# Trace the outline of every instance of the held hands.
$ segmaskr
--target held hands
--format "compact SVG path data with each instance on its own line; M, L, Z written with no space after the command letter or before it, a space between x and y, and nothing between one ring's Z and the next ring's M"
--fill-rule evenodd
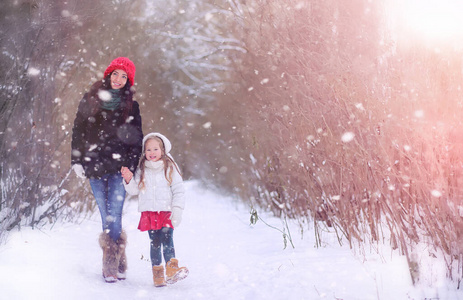
M79 178L84 179L86 178L84 169L82 165L80 164L76 164L72 165L72 168L76 174Z
M181 222L182 218L182 214L183 210L180 208L175 206L175 207L172 208L172 213L170 218L172 222L173 227L175 228L179 226Z
M121 169L121 174L127 184L130 182L133 177L133 173L131 172L129 168L123 166Z

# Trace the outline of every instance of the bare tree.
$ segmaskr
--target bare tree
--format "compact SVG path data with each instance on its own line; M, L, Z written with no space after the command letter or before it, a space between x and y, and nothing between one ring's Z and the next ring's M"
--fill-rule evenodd
M218 162L222 149L228 149L235 129L223 122L224 114L212 115L221 107L226 107L220 99L234 100L231 92L237 87L230 81L235 54L244 52L242 45L227 29L233 19L226 2L219 4L206 1L168 1L163 3L124 1L44 1L24 2L9 1L2 12L6 17L2 19L2 77L2 99L10 99L2 103L2 134L1 138L2 166L2 195L0 207L1 232L23 225L35 225L42 221L55 221L59 215L71 218L94 208L94 202L89 195L89 185L70 174L69 135L79 100L92 83L100 78L110 60L118 56L129 56L137 67L135 98L141 103L144 131L162 131L171 136L178 150L177 158L185 171L186 177L211 178L219 169ZM202 155L209 144L214 144L210 157Z
M0 154L2 158L0 173L1 177L2 191L0 206L0 234L17 226L24 225L34 226L42 221L55 221L58 213L63 213L63 208L67 208L70 216L81 210L74 204L80 202L83 206L87 206L85 199L76 200L66 195L67 190L74 185L69 184L70 169L68 144L71 118L75 112L69 113L68 107L77 106L83 87L73 88L79 80L91 81L93 64L81 60L86 50L82 45L80 35L91 35L91 30L100 25L95 20L104 20L104 13L115 8L88 1L81 1L77 4L71 1L7 1L2 8L1 55L2 76L1 81L1 133ZM85 68L91 69L85 76L81 74ZM108 15L108 20L115 20ZM66 101L70 98L76 101ZM79 88L79 92L73 93Z

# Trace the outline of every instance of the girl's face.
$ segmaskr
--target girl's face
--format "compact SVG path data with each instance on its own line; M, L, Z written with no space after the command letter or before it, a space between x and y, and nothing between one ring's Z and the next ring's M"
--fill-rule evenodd
M127 81L128 77L126 72L120 69L115 69L111 74L110 80L112 89L120 89L124 87Z
M155 162L161 159L162 153L161 146L159 141L155 139L148 139L145 144L145 156L146 160Z

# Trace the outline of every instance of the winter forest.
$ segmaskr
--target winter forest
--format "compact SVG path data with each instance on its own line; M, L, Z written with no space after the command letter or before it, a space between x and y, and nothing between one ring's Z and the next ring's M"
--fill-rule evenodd
M448 278L459 288L463 272L463 88L463 33L461 20L452 15L441 16L439 26L426 27L432 20L422 20L426 10L416 4L420 1L370 0L220 0L106 1L84 0L3 0L0 10L0 245L9 232L24 227L38 227L61 220L72 221L96 210L88 181L79 180L70 169L70 136L79 100L94 81L102 77L106 67L114 57L129 56L137 67L135 99L140 103L144 133L156 131L168 134L174 146L173 152L187 179L200 180L207 187L235 197L249 207L250 222L256 222L261 212L270 212L283 220L296 220L301 232L290 232L294 240L310 228L314 229L317 244L322 243L323 230L336 232L339 243L349 248L361 248L366 244L387 244L407 258L412 281L419 280L420 270L414 254L423 244L428 245L429 256L443 256L445 260ZM289 248L291 241L286 230L283 237ZM433 9L434 16L451 12Z

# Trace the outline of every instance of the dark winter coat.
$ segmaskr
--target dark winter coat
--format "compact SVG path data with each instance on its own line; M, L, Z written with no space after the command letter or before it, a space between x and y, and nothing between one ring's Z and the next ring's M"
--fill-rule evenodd
M72 135L72 145L71 164L79 163L84 167L86 178L100 178L104 175L109 174L115 174L119 172L122 166L126 166L134 173L141 154L143 136L140 112L138 103L133 101L132 109L127 118L125 118L123 110L125 103L122 103L120 108L113 111L109 110L99 109L95 112L91 110L87 93L80 102L74 123Z

